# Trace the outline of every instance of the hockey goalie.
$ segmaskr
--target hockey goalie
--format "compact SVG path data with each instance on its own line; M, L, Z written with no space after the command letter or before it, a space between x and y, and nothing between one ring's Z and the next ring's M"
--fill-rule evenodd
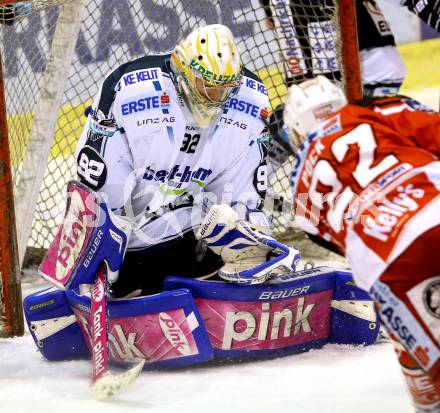
M266 184L265 154L269 136L262 120L267 116L268 95L259 78L242 66L239 53L229 29L221 24L197 28L171 54L148 56L121 65L106 78L89 114L86 127L77 147L78 182L70 182L68 189L69 200L63 223L40 268L41 275L56 286L27 297L24 304L29 328L40 351L49 360L92 357L98 375L102 372L107 348L110 363L123 364L144 360L146 368L179 367L218 358L261 358L293 353L319 347L328 342L360 344L370 344L375 341L379 326L371 297L354 285L350 272L321 268L295 272L300 255L295 248L281 244L271 236L267 219L261 210ZM96 341L107 335L108 341Z
M298 251L279 243L271 237L255 229L249 222L237 219L237 214L230 206L223 204L212 207L197 230L196 236L207 244L209 248L220 255L224 264L212 280L172 276L165 278L163 291L157 294L120 299L108 298L109 346L111 361L121 364L146 358L146 368L177 367L218 358L261 358L299 352L320 347L328 342L348 344L374 344L379 327L371 298L362 290L354 286L351 272L324 267L294 272ZM49 360L89 357L95 319L92 315L90 289L103 262L111 283L122 263L130 226L126 221L110 212L107 205L80 183L70 182L69 187L70 200L64 222L40 269L42 276L57 286L28 296L25 300L25 311L30 330L42 354ZM150 275L148 267L143 272Z

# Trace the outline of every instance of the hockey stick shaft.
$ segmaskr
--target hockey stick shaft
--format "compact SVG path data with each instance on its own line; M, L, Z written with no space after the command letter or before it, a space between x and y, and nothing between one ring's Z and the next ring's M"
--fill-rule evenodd
M107 267L105 263L101 263L95 281L92 287L91 302L92 326L92 360L91 383L91 389L94 396L101 401L109 398L136 379L141 372L145 362L145 358L139 361L129 369L119 374L111 374L109 370L109 336L107 312L107 277L106 273Z
M108 342L107 319L107 292L106 267L104 263L102 263L99 268L95 281L92 287L91 302L92 326L92 363L91 380L93 386L108 370Z

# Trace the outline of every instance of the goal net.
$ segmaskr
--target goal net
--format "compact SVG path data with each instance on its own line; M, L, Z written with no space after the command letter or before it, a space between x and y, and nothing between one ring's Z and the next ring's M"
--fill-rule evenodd
M164 52L171 49L194 28L202 24L222 23L230 27L234 34L245 66L259 75L268 90L275 129L277 121L276 108L283 103L288 84L322 73L342 82L348 91L356 89L360 74L344 71L345 57L350 52L343 48L357 37L352 33L348 35L348 42L342 42L341 35L347 27L355 28L353 0L325 1L298 0L292 9L290 0L64 0L17 2L0 0L0 26L2 73L1 87L5 92L11 170L14 193L19 260L33 266L33 253L45 251L50 244L63 215L65 204L65 189L68 181L75 178L74 149L86 120L85 111L106 75L119 64L146 54ZM291 201L289 178L293 158L287 146L274 140L269 152L271 167L269 196L266 207L274 212L274 233L287 237L294 232L294 223L289 212ZM14 278L3 271L0 283L2 320L5 320L5 286ZM340 27L339 20L347 12L347 23ZM356 49L356 40L350 50Z

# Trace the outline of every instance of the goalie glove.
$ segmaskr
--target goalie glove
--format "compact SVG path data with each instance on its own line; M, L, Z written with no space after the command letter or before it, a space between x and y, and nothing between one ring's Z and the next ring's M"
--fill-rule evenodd
M206 241L208 246L212 251L221 256L225 264L218 272L219 276L228 282L243 284L260 284L272 277L294 271L297 263L300 258L300 253L296 249L280 243L270 236L258 231L247 222L239 219L237 214L229 205L214 205L202 222L196 235L197 239Z

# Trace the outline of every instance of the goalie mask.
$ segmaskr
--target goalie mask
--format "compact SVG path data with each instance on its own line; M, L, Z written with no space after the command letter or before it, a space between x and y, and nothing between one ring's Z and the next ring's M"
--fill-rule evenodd
M293 85L289 88L285 105L283 116L284 122L289 132L289 142L294 150L298 148L304 140L307 134L311 132L318 124L328 116L337 111L346 105L347 101L343 91L324 76L317 76L316 78L303 82L298 85Z
M231 32L225 25L214 24L198 28L191 32L182 44L176 46L171 55L172 66L178 77L179 86L188 99L193 113L200 125L205 126L227 100L234 89L240 86L242 76L240 55Z

